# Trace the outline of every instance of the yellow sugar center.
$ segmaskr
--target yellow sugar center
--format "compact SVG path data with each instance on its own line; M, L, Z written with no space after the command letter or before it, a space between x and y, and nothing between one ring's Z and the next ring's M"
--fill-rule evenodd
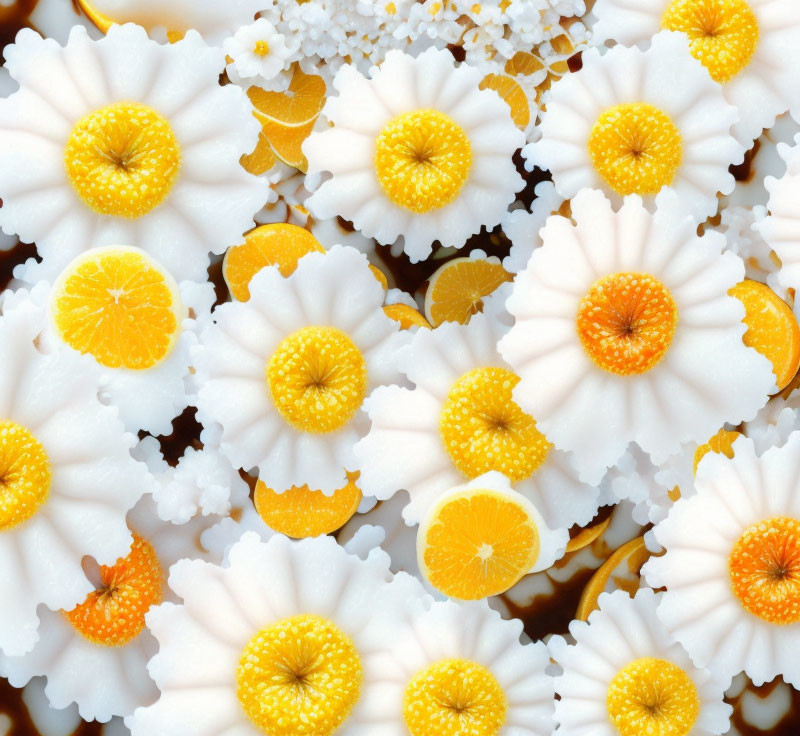
M110 247L78 259L63 272L54 290L51 309L54 324L63 341L78 352L91 354L100 364L108 367L141 370L148 369L163 361L171 352L179 338L183 311L177 285L172 277L145 254L133 249Z
M800 520L786 517L777 517L751 525L736 542L729 558L729 570L733 591L745 609L754 615L772 624L794 624L800 622Z
M501 472L513 481L523 480L533 474L545 460L550 447L546 438L537 428L533 418L521 410L512 398L512 392L520 377L505 368L477 368L465 374L455 382L447 396L440 415L440 431L443 443L454 465L469 478L475 478L492 469Z
M40 443L25 427L10 421L1 421L0 426L0 532L10 529L32 517L48 498L52 477L52 470L46 451Z
M338 430L350 421L363 402L367 388L367 374L366 363L360 350L345 333L336 328L311 326L300 329L283 340L272 356L267 367L267 381L274 405L285 420L300 432L324 433Z
M748 65L756 49L759 38L758 21L748 3L743 0L672 0L662 17L661 26L665 29L688 34L691 54L705 66L714 80L723 84L729 81Z
M626 103L611 107L601 114L592 128L588 143L589 154L594 167L608 186L619 195L655 195L665 186L671 185L682 160L683 151L681 134L669 116L654 106L644 103Z
M111 566L100 566L99 571L101 585L86 598L84 602L64 614L76 630L84 637L95 644L107 646L122 646L133 640L145 628L145 615L151 606L159 604L162 600L163 573L155 551L149 543L134 532L131 552Z
M268 55L270 51L269 45L266 41L262 40L258 40L255 44L253 49L253 53L258 56L263 57Z
M684 670L669 661L647 657L632 661L617 673L610 683L607 694L607 708L610 719L617 728L621 736L688 736L698 717L700 705L696 686Z
M599 367L617 375L632 375L644 373L652 368L661 360L671 344L678 319L677 309L669 290L656 277L640 273L618 273L603 277L594 283L580 303L577 316L577 331L582 344L587 353Z
M315 615L300 615L282 620L259 631L246 645L240 658L236 674L238 699L248 717L260 729L271 736L329 736L345 721L359 698L363 673L360 657L351 639L330 621Z
M134 219L145 215L160 204L167 197L178 175L181 157L179 144L167 120L154 110L138 103L119 102L89 113L76 124L69 137L65 148L64 159L69 181L84 203L99 214Z
M405 691L403 707L404 720L411 736L497 736L505 721L507 706L506 696L492 673L484 666L468 660L452 659L438 662L419 672L409 683Z
M386 196L395 204L416 213L425 213L448 205L457 197L469 174L472 162L471 144L463 129L446 114L430 109L423 109L399 115L388 122L378 136L376 142L375 162L378 180Z

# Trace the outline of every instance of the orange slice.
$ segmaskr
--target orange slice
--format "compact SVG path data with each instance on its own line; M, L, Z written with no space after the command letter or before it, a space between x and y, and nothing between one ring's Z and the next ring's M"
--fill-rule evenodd
M535 564L540 552L540 535L535 520L535 512L529 501L519 494L483 489L470 489L447 495L431 509L419 529L417 539L417 552L420 568L430 583L445 595L464 600L479 599L504 592L518 582Z
M753 280L746 279L729 290L729 294L739 299L745 307L745 317L743 321L748 328L743 337L743 341L746 345L755 349L772 363L779 390L786 386L796 374L800 365L800 327L790 307L771 289L766 285Z
M273 530L294 538L303 538L328 534L342 527L356 512L361 501L362 493L355 484L360 474L347 472L348 484L328 496L317 490L312 490L306 485L299 487L293 487L281 493L276 492L268 487L261 481L257 482L254 494L254 504L263 521Z
M222 274L234 299L241 301L249 301L249 282L262 268L273 265L277 266L282 276L287 277L293 273L301 257L311 252L324 252L324 249L309 231L296 225L285 223L277 223L259 226L246 234L244 244L232 246L227 250L223 261Z
M259 135L257 145L252 153L243 155L240 160L240 164L250 173L257 176L264 174L275 165L277 158L271 147L269 140L262 131Z
M250 87L247 93L255 109L255 114L262 122L266 120L284 126L300 126L316 119L325 103L326 86L322 77L315 75L306 75L298 66L295 70L287 92L268 91L256 86Z
M526 76L531 76L546 69L544 62L533 54L525 51L517 51L513 57L506 62L504 69L507 75L515 76L519 75Z
M399 303L390 305L383 307L384 313L392 319L400 323L401 329L409 329L410 327L415 326L431 329L431 325L420 312L405 304Z
M57 333L65 343L80 353L89 353L102 365L112 368L148 369L163 361L171 352L181 332L181 323L187 311L181 302L177 284L170 274L144 252L132 247L109 246L90 250L74 259L64 270L54 284L49 311Z
M304 172L307 170L307 161L302 151L302 144L314 128L316 119L299 126L289 126L265 119L261 120L262 128L260 136L266 138L272 151L276 157L286 164Z
M617 549L595 573L583 591L575 616L577 620L586 621L591 613L598 608L597 599L605 591L615 572L622 566L625 572L629 574L637 574L650 555L646 547L643 536L634 539Z
M530 110L527 98L523 89L515 80L508 76L499 74L487 74L479 85L480 89L491 89L497 92L502 99L509 105L512 120L516 126L524 130L530 122Z
M432 275L425 297L425 315L432 326L436 327L446 321L450 321L467 324L472 315L483 309L483 299L504 283L512 280L513 276L499 264L485 259L477 259L462 257L447 262Z
M734 455L733 444L741 435L739 432L726 430L722 428L705 443L705 444L698 446L695 452L693 462L693 472L696 476L697 469L700 462L709 452L724 454L728 459L732 459Z
M369 268L376 279L381 285L384 290L388 290L388 280L385 274L377 267L372 264L369 264Z

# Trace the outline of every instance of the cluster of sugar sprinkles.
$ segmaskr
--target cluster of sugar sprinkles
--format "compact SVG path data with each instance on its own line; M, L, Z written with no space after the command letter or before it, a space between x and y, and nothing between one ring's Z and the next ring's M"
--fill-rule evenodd
M44 0L0 10L4 63L0 73L0 563L0 734L85 733L161 736L747 736L800 734L800 310L800 7L795 0L487 1L233 0L78 0L66 9Z

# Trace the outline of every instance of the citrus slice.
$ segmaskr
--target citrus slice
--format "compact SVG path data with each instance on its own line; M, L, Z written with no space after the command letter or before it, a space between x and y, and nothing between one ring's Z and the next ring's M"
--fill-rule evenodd
M307 161L302 151L302 144L314 128L316 119L299 126L289 126L266 119L261 120L262 127L261 136L267 139L273 153L284 163L305 172L307 168Z
M431 329L431 325L420 312L406 304L398 303L397 304L387 305L383 307L384 313L390 318L400 323L401 329L408 329L413 326L416 326Z
M151 368L166 359L177 341L186 311L181 301L177 284L168 272L141 250L124 246L107 246L88 251L74 259L64 270L54 285L50 308L53 323L60 338L78 352L91 354L100 364L108 367L140 370Z
M543 61L532 53L524 51L517 51L512 58L505 62L504 70L508 75L515 76L519 75L526 76L530 76L542 72L546 72L546 67Z
M621 567L627 578L632 575L638 578L639 571L650 556L650 552L646 548L643 535L619 547L594 574L584 589L575 616L577 620L586 621L591 613L598 608L598 599L601 594L609 589L609 583L615 588L620 588L624 578L618 578L617 574Z
M312 252L324 252L324 249L309 231L296 225L285 223L277 223L259 226L246 234L244 244L232 246L227 250L223 261L222 274L233 298L239 301L248 301L250 297L249 284L254 275L267 266L276 265L282 276L287 277L293 273L300 259L305 255Z
M252 153L243 155L240 160L240 163L244 169L255 176L259 176L267 172L275 165L277 158L272 149L269 139L262 131L259 135L256 147Z
M384 290L388 290L388 280L386 276L382 270L372 264L369 264L369 268L373 275L376 279L381 285Z
M361 501L362 495L356 484L359 473L347 473L348 484L328 496L317 490L312 490L306 485L299 487L293 487L281 493L272 490L259 480L254 491L254 504L263 521L272 529L293 538L303 538L328 534L342 527L355 513Z
M326 86L322 77L315 75L307 75L296 67L292 79L286 92L267 91L257 86L252 86L246 92L255 109L255 114L262 122L266 120L284 126L300 126L316 119L325 103Z
M425 297L425 315L432 326L436 327L446 321L450 321L467 324L472 315L483 309L483 299L504 283L512 280L513 276L498 263L484 259L477 259L463 257L454 259L444 264L432 275Z
M445 595L464 600L472 600L502 593L514 585L534 567L540 553L540 535L535 519L537 514L529 501L519 494L485 489L468 489L447 495L430 510L420 527L417 538L417 552L420 568L430 583Z
M743 337L745 345L754 348L771 362L779 390L786 386L796 374L800 365L800 326L790 307L768 286L754 280L746 279L729 290L729 294L740 300L745 307L745 317L743 321L748 328Z
M530 110L527 98L523 89L513 78L505 75L492 73L485 76L479 85L480 89L493 89L509 106L512 120L516 126L524 130L530 122Z
M693 462L693 474L696 475L698 466L700 462L707 454L711 452L725 455L729 460L734 457L733 443L742 435L737 431L730 431L722 428L704 444L698 446L695 452Z

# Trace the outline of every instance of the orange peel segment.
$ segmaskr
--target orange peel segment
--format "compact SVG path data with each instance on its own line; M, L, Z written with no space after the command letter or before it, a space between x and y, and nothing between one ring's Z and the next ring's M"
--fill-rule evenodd
M541 544L540 535L530 504L521 494L500 492L487 489L468 489L444 496L430 511L418 530L417 543L418 565L428 581L438 590L448 596L464 600L474 600L505 592L531 570L539 556Z
M248 301L250 297L249 284L252 279L261 269L273 265L277 266L282 276L287 277L293 273L302 257L311 252L326 252L314 236L307 229L288 223L275 223L260 226L247 233L243 244L232 246L227 250L223 261L222 272L226 283L234 299L241 301Z
M575 618L582 621L586 621L591 613L598 608L597 599L605 590L615 570L622 564L627 564L629 570L639 570L650 556L650 552L646 548L643 535L634 539L623 545L613 553L609 557L590 579L581 596Z
M513 78L500 74L490 73L485 76L479 85L479 89L492 89L508 104L512 121L518 127L525 131L531 120L530 109L527 98L523 89Z
M432 329L431 325L420 312L407 304L397 303L398 304L387 305L383 307L384 313L390 318L400 323L401 329L409 329L415 326L428 329Z
M293 487L279 494L259 480L256 485L254 496L255 507L264 522L272 529L287 536L295 538L313 537L330 533L342 527L356 512L361 501L362 494L356 484L359 476L358 472L347 472L348 484L328 496L317 490L312 490L306 485L299 487Z
M748 327L742 339L746 345L755 349L771 362L779 391L785 387L797 373L800 366L800 326L791 308L767 285L750 279L746 279L730 289L728 293L741 301L745 309L744 323Z
M483 299L496 290L500 285L513 279L513 275L508 272L498 263L485 259L464 257L451 260L440 267L431 277L425 297L425 317L434 328L446 321L450 321L467 324L472 315L483 310Z

